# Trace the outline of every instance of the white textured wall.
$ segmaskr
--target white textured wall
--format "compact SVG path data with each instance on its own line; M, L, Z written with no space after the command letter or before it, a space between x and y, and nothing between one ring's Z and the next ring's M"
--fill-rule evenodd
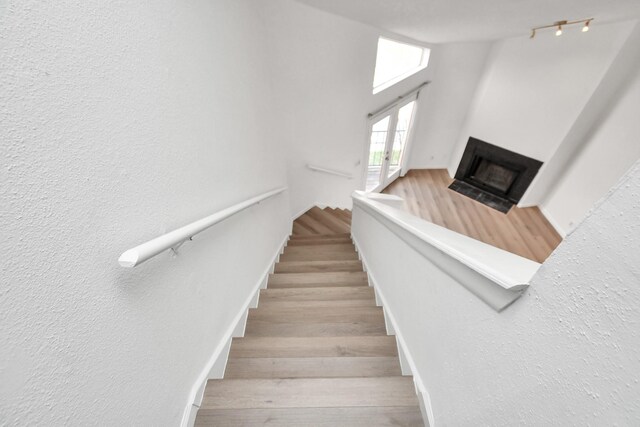
M354 217L354 229L360 229L359 244L369 263L368 267L387 299L387 309L391 310L430 395L436 426L490 425L494 426L603 425L640 425L640 327L640 287L640 161L634 168L559 247L541 268L524 295L503 313L496 313L454 280L437 269L373 219L364 214Z
M296 215L317 203L350 208L352 190L363 188L362 176L367 135L367 115L432 77L432 66L373 96L372 89L378 38L382 34L398 39L375 28L321 11L290 0L270 0L266 5L272 45L273 73L277 96L274 100L277 107L284 112L283 121L278 124L288 148L288 168L291 187L291 213ZM354 174L355 179L351 180L310 171L305 166L309 163Z
M196 1L61 1L9 0L0 22L0 266L0 425L178 425L188 394L216 345L277 249L288 228L288 200L282 195L226 221L182 247L176 259L166 253L131 271L118 267L117 258L123 250L212 212L285 183L283 152L269 103L273 99L267 70L260 2L240 0Z
M556 37L552 31L540 32L533 41L527 37L507 39L496 42L490 55L487 68L479 86L452 158L450 172L455 173L469 136L472 136L515 152L546 162L552 157L587 103L627 38L632 28L632 23L600 25L594 24L591 31L583 34L579 28L567 28L561 37Z

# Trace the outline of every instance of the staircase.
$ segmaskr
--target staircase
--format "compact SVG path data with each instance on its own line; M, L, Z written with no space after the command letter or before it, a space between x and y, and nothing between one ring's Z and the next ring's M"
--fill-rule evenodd
M208 381L201 406L196 419L196 426L423 426L423 422L412 379L401 375L395 337L387 335L382 308L376 306L375 297L350 238L350 211L336 209L322 209L315 207L294 221L292 235L285 250L268 281L268 288L261 291L258 309L250 309L244 338L233 338L224 379Z

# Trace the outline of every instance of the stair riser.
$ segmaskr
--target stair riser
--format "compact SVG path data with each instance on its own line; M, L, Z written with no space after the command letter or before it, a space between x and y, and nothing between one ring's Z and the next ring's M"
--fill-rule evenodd
M247 337L334 337L357 336L386 336L386 330L384 322L368 323L309 323L305 324L295 323L261 323L255 322L251 324L247 324L245 335Z

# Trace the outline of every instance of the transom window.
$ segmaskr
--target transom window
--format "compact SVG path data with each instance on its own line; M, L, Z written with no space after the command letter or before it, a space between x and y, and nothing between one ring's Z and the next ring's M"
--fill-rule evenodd
M430 54L430 49L423 47L395 41L381 37L379 37L377 55L373 85L373 93L376 94L427 67Z

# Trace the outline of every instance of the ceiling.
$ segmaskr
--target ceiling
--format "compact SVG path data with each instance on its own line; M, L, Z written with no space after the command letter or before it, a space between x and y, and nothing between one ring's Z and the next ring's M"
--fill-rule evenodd
M339 15L424 42L439 43L489 40L528 35L532 27L550 24L556 21L594 18L593 28L602 23L636 19L640 16L640 0L295 0L297 1L334 14Z

